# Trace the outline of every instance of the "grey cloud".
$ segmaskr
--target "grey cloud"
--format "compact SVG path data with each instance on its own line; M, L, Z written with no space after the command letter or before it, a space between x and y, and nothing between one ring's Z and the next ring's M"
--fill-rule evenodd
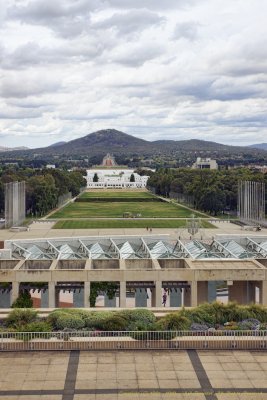
M29 73L20 75L14 74L10 74L2 78L0 86L0 95L4 98L22 98L39 95L46 93L55 93L60 89L61 85L58 81L50 79L37 75L33 76Z
M101 29L105 29L114 28L121 34L128 34L132 32L139 32L154 25L162 23L166 18L161 17L156 13L152 12L148 10L132 10L125 13L114 13L111 17L99 22L95 23L91 28Z
M198 22L192 21L187 21L189 22L177 23L174 31L173 38L175 40L183 38L192 41L196 40L198 35L198 29L200 25Z
M86 43L73 41L70 40L59 47L42 47L38 44L34 42L30 42L18 47L13 53L9 54L8 55L7 50L2 51L5 56L0 59L0 65L6 69L24 69L34 65L59 64L68 63L70 60L75 61L81 61L92 60L96 57L101 55L105 48L104 44L94 39L90 40L87 40Z
M33 119L41 117L43 113L39 110L34 109L24 110L12 108L13 109L9 109L5 110L1 109L0 114L0 119L10 119L14 120L21 119Z
M158 57L165 52L162 46L150 43L149 45L128 46L127 50L124 46L123 49L116 49L111 53L109 61L124 65L130 67L138 67L142 66L146 62L152 60Z
M194 1L196 0L107 0L107 3L114 7L120 8L122 9L139 8L144 9L142 8L147 8L153 10L163 10L170 9L183 8L196 2Z
M98 1L94 0L90 1L86 0L78 0L74 1L70 0L59 0L55 1L39 0L34 0L22 5L15 6L8 9L8 18L15 19L35 25L42 25L50 28L59 34L65 37L77 36L81 34L82 32L87 30L90 23L90 12L97 7Z
M32 0L25 4L18 5L8 8L8 16L12 18L27 20L30 22L46 22L52 19L56 19L67 16L70 17L74 17L78 15L83 15L91 11L96 8L100 1L94 0L74 0L59 0L55 1L39 0Z

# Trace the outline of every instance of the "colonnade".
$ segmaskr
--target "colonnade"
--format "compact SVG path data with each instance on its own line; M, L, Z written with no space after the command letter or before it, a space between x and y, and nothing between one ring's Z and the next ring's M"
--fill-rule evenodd
M169 307L178 307L183 305L186 307L194 307L204 302L211 302L216 300L217 293L215 281L189 281L186 289L169 290ZM239 304L248 304L258 302L267 306L267 281L227 281L228 291L228 301L235 301ZM48 291L45 292L45 301L43 301L42 307L55 308L59 307L59 295L60 291L57 287L57 282L52 281L48 283ZM90 304L89 300L90 294L90 282L81 282L81 288L78 295L74 295L74 307L82 307L89 308ZM12 287L10 293L0 294L0 307L4 308L8 308L8 303L12 304L16 300L19 295L20 287L20 283L15 281L11 283ZM162 307L163 281L156 280L150 289L151 293L151 307ZM119 281L119 308L126 308L127 288L131 282ZM135 302L135 307L147 307L147 290L145 289L136 289ZM115 307L117 303L113 300L109 301L106 296L105 307ZM257 300L256 295L257 290L259 295ZM143 282L144 288L145 288L145 282ZM6 300L9 296L10 300Z

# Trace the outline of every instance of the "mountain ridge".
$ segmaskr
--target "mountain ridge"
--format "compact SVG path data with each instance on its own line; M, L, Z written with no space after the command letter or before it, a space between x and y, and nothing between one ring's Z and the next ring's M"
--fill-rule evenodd
M23 153L32 156L36 154L43 156L53 155L62 156L85 155L91 157L97 155L104 155L107 153L111 153L115 155L120 155L131 156L138 155L147 156L168 155L172 157L177 157L181 153L193 153L200 156L209 156L211 153L214 157L219 150L224 154L237 154L242 156L244 154L261 154L266 156L266 150L249 147L225 145L220 143L210 141L206 141L198 139L180 140L162 140L148 141L114 129L103 129L89 134L83 137L66 142L58 142L45 148L30 149L24 150ZM18 151L13 150L11 155L17 155Z

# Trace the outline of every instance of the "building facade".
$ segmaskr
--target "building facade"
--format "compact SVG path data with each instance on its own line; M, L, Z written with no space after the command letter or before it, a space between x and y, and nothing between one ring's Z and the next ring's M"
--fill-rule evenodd
M193 165L192 168L195 169L209 169L214 170L218 169L218 165L216 161L217 160L213 160L210 158L204 158L198 157L196 161Z
M91 189L112 188L135 188L144 188L146 187L149 176L141 176L130 169L92 169L87 171L87 188Z

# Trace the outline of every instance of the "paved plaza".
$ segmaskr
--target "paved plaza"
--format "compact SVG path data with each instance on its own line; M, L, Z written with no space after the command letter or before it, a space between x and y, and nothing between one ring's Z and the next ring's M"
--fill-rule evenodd
M38 352L16 353L0 353L1 364L0 375L0 398L7 400L128 400L229 400L267 400L267 352L223 351L201 351L189 350L185 351L101 352Z
M145 228L95 229L53 229L55 222L47 220L43 220L42 222L35 222L30 225L29 231L17 232L13 232L9 230L0 229L0 240L11 240L26 239L47 238L70 237L95 236L111 236L118 235L129 236L133 235L140 236L149 236L149 234ZM242 230L240 226L224 221L217 220L212 223L218 229L200 229L199 233L194 236L197 239L203 238L203 240L210 239L216 235L221 234L233 234L245 236L255 235L262 236L267 235L267 228L263 228L260 232ZM189 239L190 235L186 228L173 229L167 228L153 228L151 235L159 234L160 235L170 235L171 240L180 237L183 239Z

